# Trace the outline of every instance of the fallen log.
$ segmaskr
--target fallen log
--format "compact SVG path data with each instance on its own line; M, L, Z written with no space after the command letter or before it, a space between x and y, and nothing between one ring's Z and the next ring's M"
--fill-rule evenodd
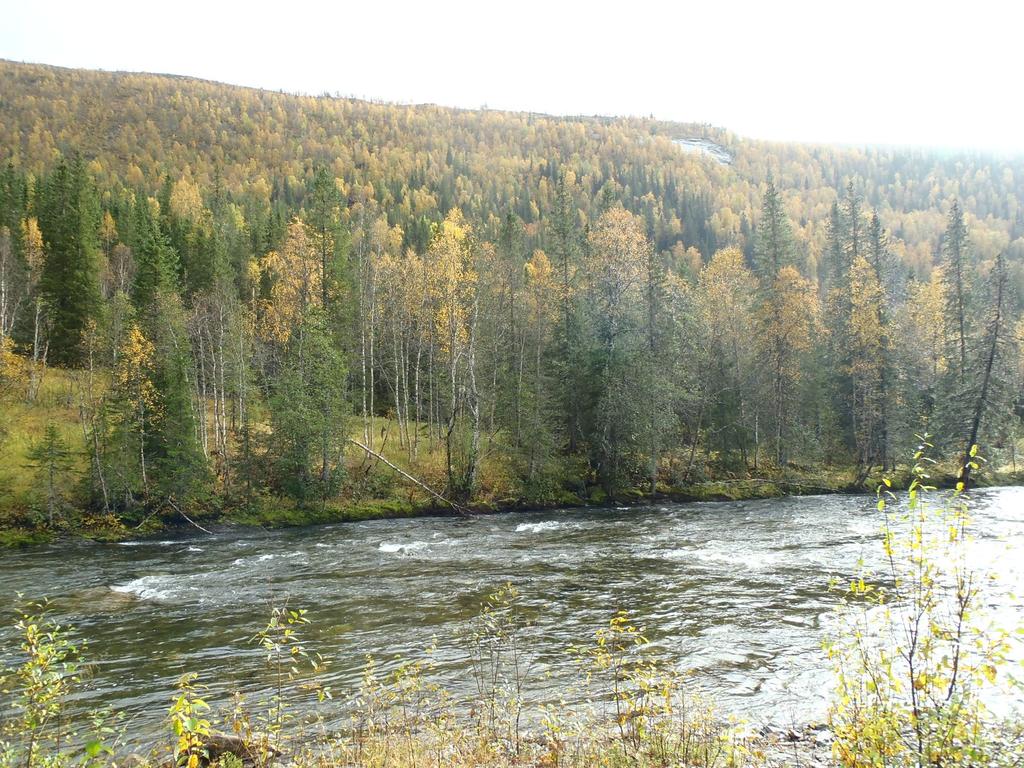
M377 452L368 447L354 438L349 438L349 442L355 445L371 456L377 459L416 485L424 490L434 498L449 506L454 510L460 514L470 514L469 510L453 501L445 497L431 488L425 483L399 467Z
M224 755L231 754L238 758L244 766L263 766L272 762L281 755L280 751L268 742L266 737L260 734L254 734L248 739L232 734L213 732L204 738L203 746L208 764L217 763Z

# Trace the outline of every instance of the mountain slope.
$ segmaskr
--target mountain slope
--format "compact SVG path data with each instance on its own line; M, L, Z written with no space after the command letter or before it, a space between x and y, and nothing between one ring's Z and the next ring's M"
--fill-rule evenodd
M968 214L978 254L984 260L1013 245L1015 255L1023 251L1024 160L967 153L955 155L891 148L855 149L750 141L713 127L634 119L585 117L568 118L513 112L460 110L428 105L406 106L337 98L291 95L174 76L99 72L0 61L0 155L37 174L52 165L56 152L82 152L102 189L122 185L153 190L163 176L191 178L201 189L221 184L235 196L293 204L300 201L315 163L326 163L341 181L350 203L382 210L412 238L418 222L438 220L456 204L472 218L493 228L509 208L533 225L550 209L555 179L563 170L572 170L587 198L600 198L603 189L646 219L658 249L669 250L677 243L698 248L706 260L716 248L734 243L749 248L761 184L770 168L787 197L787 207L812 272L825 239L824 224L837 189L857 177L869 204L878 207L899 255L920 274L928 272L950 199L960 197ZM707 139L724 148L734 161L728 167L701 153L687 152L673 139ZM582 196L578 202L585 218L594 216L591 204Z

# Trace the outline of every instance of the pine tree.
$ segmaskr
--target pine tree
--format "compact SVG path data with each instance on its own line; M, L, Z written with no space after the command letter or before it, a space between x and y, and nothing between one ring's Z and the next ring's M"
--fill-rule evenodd
M894 381L898 375L893 364L892 318L897 299L896 291L901 282L895 279L895 271L887 234L882 227L878 211L874 210L870 219L868 241L869 261L878 284L879 298L874 308L880 335L878 343L878 422L877 445L878 459L884 471L888 469L893 458L891 447L893 427L891 422L892 410L890 403Z
M587 318L585 341L594 393L586 397L586 436L592 462L605 492L614 493L641 471L638 460L646 450L638 445L644 430L641 413L642 379L635 374L647 352L643 306L651 244L645 236L642 220L620 207L612 207L598 219L588 237L589 253L587 279L583 287Z
M554 278L559 288L559 314L555 337L554 364L558 373L560 411L564 417L565 452L571 454L576 452L581 438L582 422L580 395L583 365L580 355L580 325L576 300L576 273L582 247L577 218L577 211L573 198L574 178L564 174L559 177L554 206L550 220L550 246L553 256Z
M11 165L7 165L0 173L0 339L11 337L14 333L20 306L27 300L29 291L27 286L29 270L22 247L22 240L19 236L23 222L27 216L28 195L26 177Z
M208 478L208 467L197 437L197 410L206 408L207 400L201 400L198 409L193 401L194 361L188 343L184 313L179 297L173 292L157 293L149 314L153 352L150 367L154 404L146 438L148 455L152 466L151 492L157 505L167 503L174 505L190 501ZM214 389L214 408L220 414L222 393Z

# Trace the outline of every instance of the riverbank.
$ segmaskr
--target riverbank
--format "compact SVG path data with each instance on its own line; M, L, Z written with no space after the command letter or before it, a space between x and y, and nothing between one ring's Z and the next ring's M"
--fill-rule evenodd
M740 501L811 495L844 494L874 494L875 488L870 482L857 486L850 472L832 471L816 479L810 476L727 478L676 487L659 488L657 493L634 487L610 496L596 486L583 495L567 492L548 499L517 498L446 506L435 500L416 500L392 498L329 501L302 506L287 498L263 496L228 505L199 505L188 510L169 509L163 514L153 514L137 525L126 525L109 516L94 516L83 510L74 511L83 524L77 530L0 526L0 547L23 547L49 543L62 538L75 538L109 543L197 531L208 533L249 528L297 528L329 524L426 517L451 517L562 509L567 510L639 506L664 502L675 503ZM1024 485L1024 474L1003 472L977 476L975 487ZM950 471L937 471L931 480L937 488L952 488L956 482L956 476ZM898 471L889 475L893 490L904 490L909 482L909 473Z
M665 502L692 502L733 501L775 498L787 495L806 495L858 492L850 483L836 482L825 484L779 479L738 479L734 478L663 489L655 494L635 487L610 496L598 487L583 495L567 492L548 499L518 498L487 502L471 502L464 505L445 505L433 500L414 501L392 498L357 500L332 500L322 503L300 505L287 498L262 496L226 506L205 505L148 517L138 525L125 525L110 517L90 515L85 509L71 511L82 523L77 530L0 526L0 547L29 546L48 543L58 538L77 538L110 543L176 532L227 530L233 528L289 528L375 520L493 514L552 509L574 509L629 506Z
M414 449L393 436L401 433L393 419L375 417L369 425L353 418L350 446L345 452L343 479L331 500L302 502L271 494L260 483L241 477L238 466L193 488L189 502L140 503L124 513L103 514L91 484L92 467L75 393L80 385L73 372L49 367L35 399L30 404L17 393L7 393L0 402L0 547L29 546L67 537L112 542L184 530L216 530L240 527L280 528L358 521L548 509L626 506L664 502L729 501L773 498L788 495L874 492L880 473L858 484L855 469L818 463L790 464L783 468L724 468L712 455L701 461L666 459L657 493L646 487L624 488L611 495L596 483L587 462L580 457L555 457L530 480L500 435L491 435L483 446L474 500L457 505L447 504L438 494L447 484L443 443L424 433ZM52 475L38 451L43 434L52 426L62 446ZM1024 474L987 472L978 479L988 486L1024 482ZM937 485L951 485L956 481L950 468L937 468L933 476ZM893 473L894 487L904 487L909 479L906 469ZM253 473L270 471L255 457Z

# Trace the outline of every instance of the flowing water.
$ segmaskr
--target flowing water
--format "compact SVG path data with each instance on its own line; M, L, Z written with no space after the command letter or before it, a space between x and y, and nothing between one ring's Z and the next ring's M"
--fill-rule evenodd
M834 602L828 580L853 576L860 561L879 562L881 516L868 496L812 496L730 503L671 504L623 509L562 510L459 518L393 520L267 532L239 531L182 539L101 544L69 544L0 553L0 610L10 617L18 599L51 598L53 614L88 640L92 672L76 707L112 706L129 713L138 734L156 734L178 677L186 671L197 671L215 701L238 689L260 696L269 682L264 655L252 640L275 602L308 609L312 623L305 642L332 662L327 678L340 699L356 689L367 653L393 665L396 654L415 657L435 642L438 679L458 692L470 688L465 645L457 639L488 593L507 581L516 584L534 624L529 643L538 660L535 690L552 699L568 690L577 673L567 647L588 641L616 610L625 609L648 629L652 642L729 711L784 725L822 717L831 678L821 645ZM1024 487L977 491L973 511L986 560L1024 590ZM0 628L0 648L12 648L10 621ZM1012 622L1022 620L1020 604L1007 600Z

